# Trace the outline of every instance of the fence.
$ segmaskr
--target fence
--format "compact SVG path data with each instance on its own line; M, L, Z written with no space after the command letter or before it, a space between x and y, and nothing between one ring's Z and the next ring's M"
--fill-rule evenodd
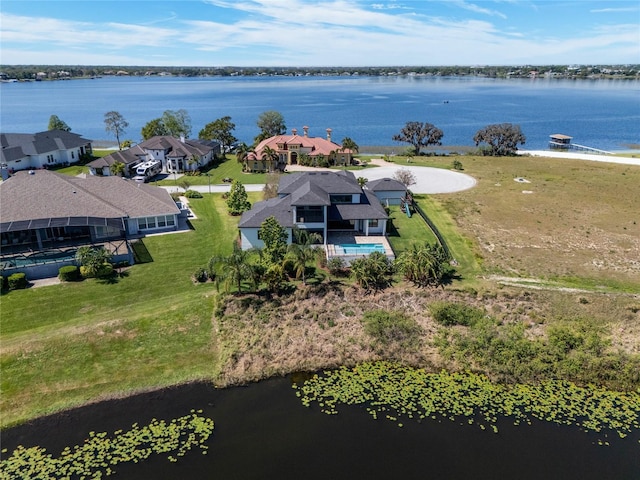
M414 201L412 201L412 206L414 209L421 217L426 223L432 231L440 244L450 258L455 261L447 244L444 238L439 231L433 222L429 218L422 208Z

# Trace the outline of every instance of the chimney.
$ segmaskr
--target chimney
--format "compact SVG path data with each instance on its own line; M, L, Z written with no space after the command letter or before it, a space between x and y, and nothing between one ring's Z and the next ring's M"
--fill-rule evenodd
M180 135L180 141L181 143L185 143L185 137L184 135Z
M327 140L330 141L331 141L331 134L332 130L331 128L327 128L326 130L327 134Z
M297 130L298 129L294 128L292 130L292 135L296 136L297 134Z
M308 131L309 127L307 126L303 126L304 136L304 137L308 137Z

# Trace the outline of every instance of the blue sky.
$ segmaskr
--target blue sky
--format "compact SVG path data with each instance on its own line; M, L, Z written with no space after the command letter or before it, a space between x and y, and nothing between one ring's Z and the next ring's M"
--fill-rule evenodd
M184 0L178 1L136 0L44 0L3 0L0 4L0 64L220 66L329 66L444 65L609 64L640 63L640 2L636 0L442 0Z

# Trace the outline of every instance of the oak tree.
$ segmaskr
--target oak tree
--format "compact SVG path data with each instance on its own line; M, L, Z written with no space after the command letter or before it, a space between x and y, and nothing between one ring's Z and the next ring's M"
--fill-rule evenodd
M481 143L486 144L481 147L483 155L496 156L506 156L515 155L518 144L524 144L526 140L525 136L522 132L520 126L509 123L489 125L478 131L475 135L473 139L477 147Z
M443 131L433 125L433 124L414 121L410 121L401 129L400 133L392 137L393 141L405 142L412 145L416 155L419 155L421 147L426 147L430 145L441 145L441 140L443 136Z

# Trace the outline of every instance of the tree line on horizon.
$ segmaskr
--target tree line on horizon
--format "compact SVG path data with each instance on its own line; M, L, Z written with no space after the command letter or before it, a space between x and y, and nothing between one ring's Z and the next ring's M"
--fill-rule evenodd
M256 123L260 132L255 138L252 146L240 143L233 133L235 126L230 116L224 116L205 125L197 135L200 140L210 140L219 142L225 153L235 144L240 152L248 153L262 141L268 138L286 133L286 125L283 115L279 112L271 110L260 113ZM507 123L489 125L477 131L473 138L475 145L480 147L479 154L494 156L505 156L514 155L517 150L517 146L525 144L526 138L519 125ZM408 121L391 140L410 144L405 154L409 156L420 155L422 149L434 145L442 145L443 131L429 122ZM141 128L141 135L144 141L156 136L169 136L189 138L192 131L191 118L186 110L181 109L176 111L166 110L162 116L148 122ZM119 149L128 148L134 143L130 140L121 141L121 137L125 132L129 124L119 112L111 111L104 115L105 130L115 136ZM70 127L56 115L51 115L48 125L48 130L72 131ZM359 149L357 142L346 136L342 141L342 149L347 149L357 153Z
M257 76L281 75L285 76L326 75L366 75L371 76L408 75L412 74L440 76L475 76L495 78L529 78L532 72L547 73L556 78L587 78L591 76L600 76L616 78L638 78L640 74L640 64L624 65L613 64L609 65L565 65L561 64L537 65L526 65L478 66L371 66L360 67L352 66L300 67L222 66L210 67L168 66L80 66L58 65L0 65L0 77L22 80L49 80L75 78L88 78L115 75L150 76L167 74L185 77L212 76Z

